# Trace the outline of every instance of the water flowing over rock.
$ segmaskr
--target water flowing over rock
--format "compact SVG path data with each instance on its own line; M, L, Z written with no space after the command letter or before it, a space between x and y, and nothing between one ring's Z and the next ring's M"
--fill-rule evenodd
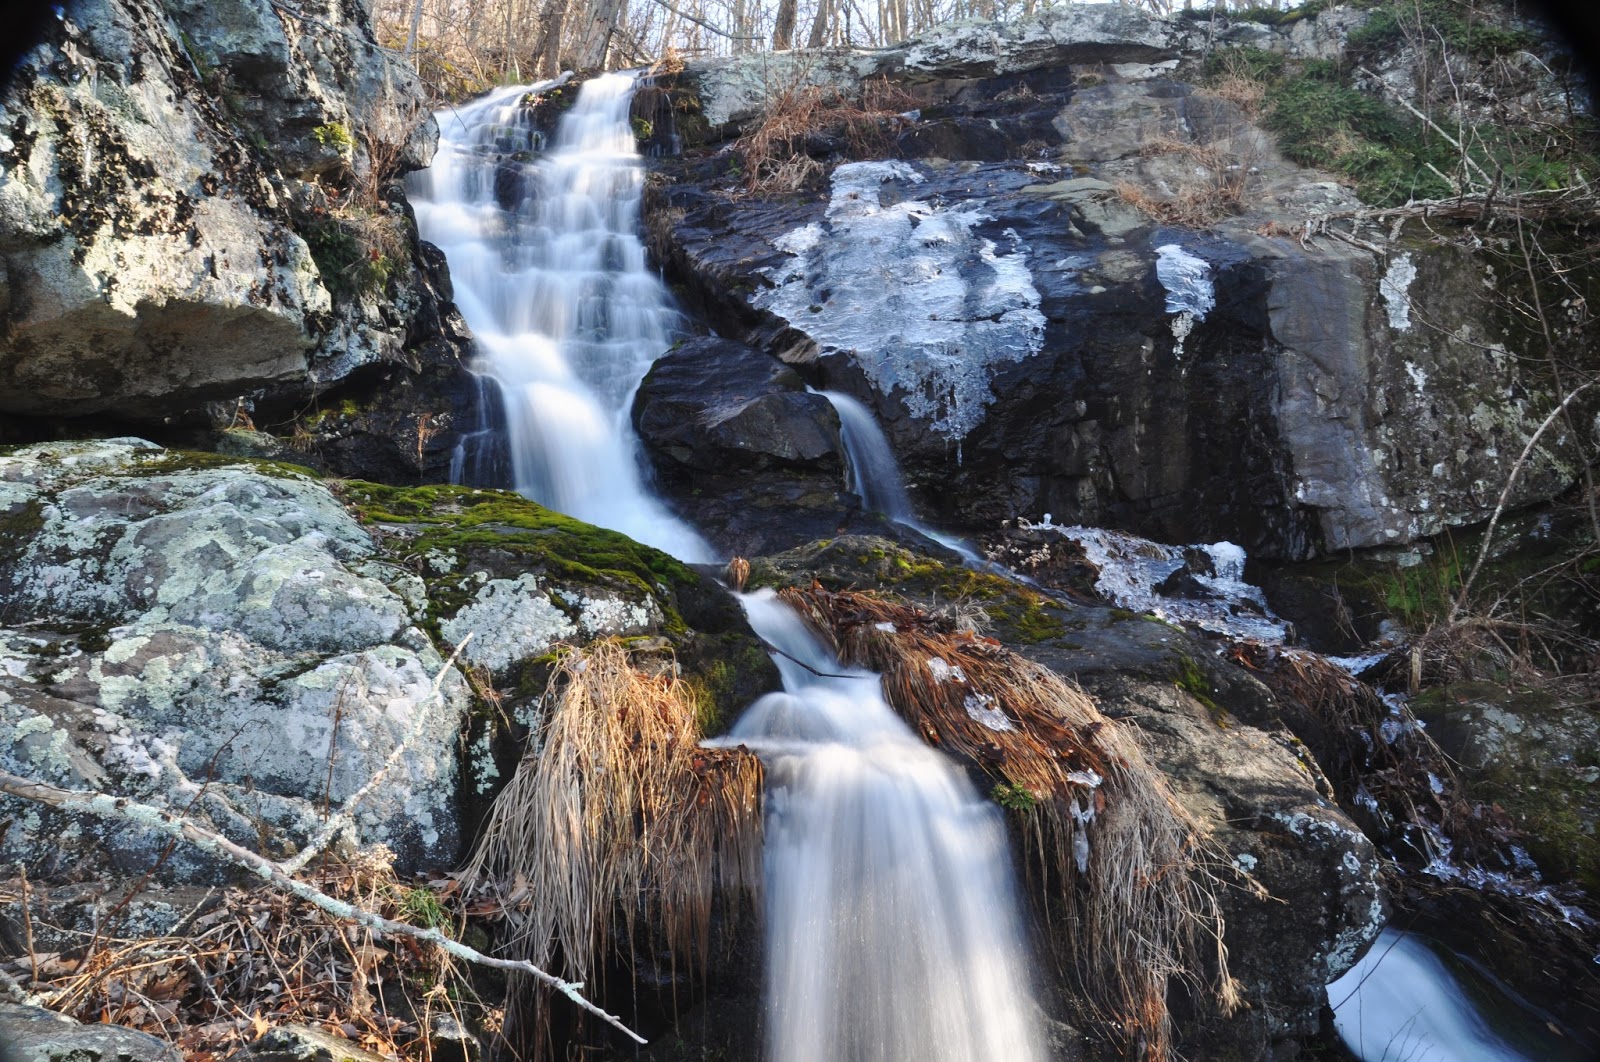
M433 167L413 182L421 230L456 259L456 293L477 333L479 368L500 386L515 489L561 511L629 534L687 559L708 561L711 552L695 532L664 510L642 482L629 412L634 390L653 360L667 349L674 314L659 279L649 270L637 227L643 171L627 116L633 83L631 76L612 74L587 82L559 124L551 152L536 162L525 161L545 141L523 88L500 90L477 104L445 114L444 148Z

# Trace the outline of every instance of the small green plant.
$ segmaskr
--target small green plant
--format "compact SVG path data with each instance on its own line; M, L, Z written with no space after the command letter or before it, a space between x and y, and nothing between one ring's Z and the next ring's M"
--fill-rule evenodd
M335 297L347 297L380 292L386 288L396 269L396 257L390 253L380 231L381 221L363 217L346 219L323 213L315 216L300 229L325 284Z
M1036 796L1025 787L1002 782L995 785L991 793L992 799L1003 808L1021 813L1031 812L1037 807L1038 801Z
M635 139L640 142L648 141L653 135L653 126L651 122L643 117L636 116L631 119L632 128Z
M348 128L341 123L328 123L315 127L311 133L312 138L320 145L326 148L332 148L342 155L353 153L354 141Z
M446 930L452 925L452 918L440 902L437 895L433 890L423 887L405 889L399 899L400 919L414 925L437 929Z

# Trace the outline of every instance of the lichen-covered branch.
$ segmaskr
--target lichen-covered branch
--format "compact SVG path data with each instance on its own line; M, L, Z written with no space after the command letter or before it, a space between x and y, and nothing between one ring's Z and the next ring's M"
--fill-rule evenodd
M123 821L185 840L210 854L251 871L267 883L316 906L327 914L383 933L407 936L432 945L452 956L475 964L520 972L562 993L570 1000L642 1044L647 1042L618 1019L580 995L582 984L565 981L528 962L491 957L450 938L434 928L425 929L386 918L330 896L284 872L284 867L178 815L131 799L94 792L66 790L0 770L0 792L35 803L87 813L103 819Z

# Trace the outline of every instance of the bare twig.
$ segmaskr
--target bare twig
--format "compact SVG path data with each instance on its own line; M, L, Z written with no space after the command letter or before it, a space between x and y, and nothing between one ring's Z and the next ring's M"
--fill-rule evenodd
M1439 135L1458 151L1465 164L1477 172L1487 185L1494 185L1494 180L1467 151L1461 140L1453 136L1369 70L1364 67L1357 67L1357 71L1374 80L1397 102L1405 109Z
M190 820L151 805L103 793L66 790L0 770L0 792L36 803L85 813L109 820L127 822L188 841L203 851L251 871L267 883L316 906L327 914L383 933L406 936L432 945L452 956L479 965L523 973L552 988L641 1044L647 1042L614 1016L595 1005L579 992L584 985L563 980L528 962L502 959L484 954L450 938L434 928L426 929L395 921L337 899L285 873L283 867Z
M449 672L465 646L474 636L470 631L455 648L433 679L429 692L417 709L410 732L398 743L372 777L359 789L344 801L337 812L330 816L316 836L309 840L301 851L281 864L285 873L291 876L296 874L331 842L338 833L350 825L355 809L385 778L407 750L420 735L433 707L439 700L445 675Z
M1578 396L1598 381L1590 380L1573 389L1545 418L1530 438L1512 468L1484 533L1477 557L1452 606L1449 618L1452 623L1465 608L1467 599L1473 584L1487 558L1492 542L1495 529L1505 510L1511 493L1525 465L1543 434L1567 409Z

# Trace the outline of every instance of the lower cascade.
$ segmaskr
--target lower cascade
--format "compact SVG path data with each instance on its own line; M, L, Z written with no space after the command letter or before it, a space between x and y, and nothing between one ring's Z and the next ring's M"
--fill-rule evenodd
M1045 1058L1026 973L1029 951L1022 935L1006 837L999 813L949 760L923 743L884 701L876 673L842 669L793 611L768 590L743 598L750 625L775 648L785 690L757 700L722 742L749 746L767 762L769 792L766 841L767 1025L769 1056L774 1062L899 1060L1031 1062Z

